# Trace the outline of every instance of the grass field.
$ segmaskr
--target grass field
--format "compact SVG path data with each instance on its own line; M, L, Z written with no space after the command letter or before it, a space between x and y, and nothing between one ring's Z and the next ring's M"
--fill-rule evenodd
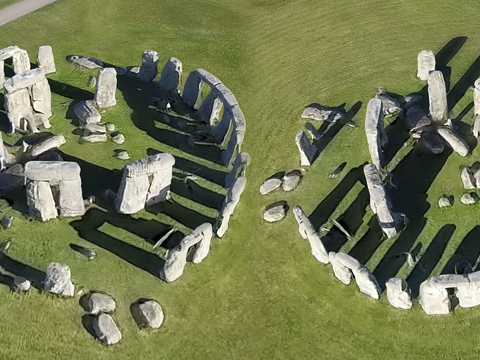
M19 215L11 229L1 232L0 239L11 238L13 243L8 256L43 273L50 262L59 261L70 265L74 283L85 290L98 289L111 294L119 304L114 316L124 336L121 343L107 349L82 327L83 310L76 299L60 299L34 290L25 295L10 292L7 286L0 287L0 359L9 359L279 359L468 359L477 357L480 308L460 309L444 317L426 317L418 303L411 312L392 309L384 297L378 302L361 295L354 284L346 287L333 277L330 267L320 264L311 256L308 244L300 238L292 212L281 223L265 224L261 216L264 207L278 200L286 200L292 208L298 204L318 227L340 217L356 232L352 239L326 239L328 248L350 253L366 264L382 282L392 275L408 279L413 291L427 276L441 273L464 258L474 262L480 252L479 205L467 207L458 201L463 191L458 168L480 159L477 148L465 159L457 155L430 157L410 150L410 142L398 123L387 128L392 143L387 153L398 190L390 190L395 211L407 213L412 225L398 238L380 242L357 167L370 161L363 126L366 104L380 85L402 95L421 90L425 84L415 78L417 52L430 48L451 70L449 103L452 117L471 125L473 92L465 90L479 75L480 40L476 18L480 10L479 1L405 0L390 2L375 0L276 1L104 0L62 0L0 28L0 48L15 44L27 50L33 63L39 45L52 45L58 73L49 75L53 104L52 133L63 134L68 142L61 149L67 159L81 162L85 197L110 187L116 191L124 162L112 158L113 143L79 145L67 112L72 99L94 97L86 82L96 71L79 69L63 60L69 54L89 55L118 66L140 65L143 50L154 49L159 53L161 67L172 55L183 61L184 76L200 66L218 77L235 95L248 121L243 151L249 152L253 160L247 171L247 186L225 238L213 241L210 254L200 266L187 265L182 279L167 285L150 273L156 264L148 238L162 232L168 224L176 224L184 232L203 219L215 219L217 210L194 203L174 191L173 197L184 207L174 214L152 214L144 211L128 219L98 210L88 213L83 220L56 220L46 223L31 223ZM299 154L293 138L305 123L299 116L304 106L314 102L330 105L346 104L359 128L342 127L305 174L300 187L290 193L277 192L261 197L257 188L270 174L299 168ZM102 114L102 121L113 121L128 139L124 145L133 160L163 150L221 172L225 169L156 140L152 134L169 128L148 118L148 109L134 101L135 89L121 89L117 91L117 106ZM167 316L162 329L153 333L138 331L128 309L131 303L144 296L157 299ZM411 268L390 258L417 246L424 252L422 267ZM88 262L71 251L68 245L73 242L97 249L98 259ZM435 203L443 193L455 195L456 202L450 210L439 210ZM327 175L344 160L348 165L339 179L330 180ZM225 191L206 180L200 182L206 188L224 195ZM11 145L21 138L17 135L3 139Z

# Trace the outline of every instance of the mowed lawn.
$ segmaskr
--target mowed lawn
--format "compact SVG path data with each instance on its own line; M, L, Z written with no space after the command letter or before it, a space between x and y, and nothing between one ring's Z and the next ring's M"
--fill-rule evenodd
M412 283L444 271L456 258L477 257L480 250L476 240L480 207L459 204L463 191L458 168L480 160L478 148L465 158L416 156L406 135L393 124L389 131L394 161L389 165L399 189L391 191L395 210L415 215L407 232L396 239L379 241L368 227L372 214L362 194L364 187L355 169L370 160L363 127L366 105L379 86L404 95L421 90L425 84L415 78L417 52L428 48L437 53L450 42L450 46L441 53L451 71L451 116L471 125L473 92L464 88L479 76L480 38L476 19L480 9L478 1L349 1L277 1L106 0L98 1L62 0L0 28L0 47L16 45L27 50L33 63L39 45L52 45L58 73L49 75L53 102L52 131L68 138L61 151L82 163L82 173L89 173L87 190L108 187L108 178L116 179L125 162L111 158L115 143L79 145L67 111L72 100L93 95L87 81L96 71L77 68L63 60L68 54L88 55L117 66L140 66L142 52L148 48L159 52L159 69L172 55L183 61L184 81L189 72L200 67L219 77L235 95L248 121L243 149L253 157L247 172L247 186L225 238L213 241L210 254L201 265L187 264L182 279L167 285L138 265L152 257L125 258L81 237L69 221L56 220L43 224L29 222L19 215L11 229L1 232L0 239L12 238L9 256L42 272L53 260L69 264L77 288L104 291L114 296L118 306L114 316L123 334L122 342L107 349L82 327L83 310L76 299L62 299L33 290L24 295L10 292L7 286L0 287L0 359L313 359L373 359L476 358L479 349L480 309L457 309L451 316L427 317L417 302L411 312L391 308L384 295L378 302L361 295L354 284L346 287L333 277L330 267L317 262L300 236L292 212L280 223L266 224L261 217L264 207L278 200L286 200L291 208L301 204L306 214L331 227L331 220L344 215L344 221L362 220L350 240L329 240L328 247L357 255L381 280L386 276L410 277ZM294 139L305 123L299 116L304 106L314 102L330 105L346 104L359 128L342 127L325 147L296 190L260 196L257 188L271 173L299 169L300 159ZM156 150L169 152L217 170L223 169L155 140L130 118L133 112L123 92L117 89L117 106L102 114L103 121L113 121L128 139L123 146L135 160ZM130 304L140 298L154 298L161 303L166 316L164 326L157 332L139 331L129 313ZM89 239L109 237L113 250L125 243L150 255L153 247L141 237L105 221ZM172 217L141 212L127 221L138 230L163 224L178 223ZM417 246L425 253L421 267L400 266L389 258ZM97 249L98 258L90 263L69 250L71 242ZM216 212L174 194L176 200L211 219ZM442 194L453 194L456 200L452 209L440 211L435 204ZM340 178L331 181L327 175L344 160L348 163ZM19 139L17 135L3 139L11 145ZM218 189L202 179L206 187Z

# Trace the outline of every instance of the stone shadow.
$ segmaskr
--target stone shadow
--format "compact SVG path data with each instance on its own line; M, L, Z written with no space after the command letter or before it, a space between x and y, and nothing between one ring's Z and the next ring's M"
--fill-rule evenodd
M480 270L480 266L478 266L478 260L480 253L480 225L477 225L468 233L459 245L456 250L454 254L452 255L440 274L455 274L455 265L463 261L466 261L471 264L472 268L476 270L476 271Z
M16 276L20 276L30 281L33 287L39 290L43 290L43 282L45 278L46 274L43 272L31 266L14 259L11 257L1 252L0 257L0 266L4 271L15 274ZM11 280L11 285L10 284L10 280L4 279L9 286L14 285L13 284L13 277ZM9 276L2 275L3 278L7 278Z

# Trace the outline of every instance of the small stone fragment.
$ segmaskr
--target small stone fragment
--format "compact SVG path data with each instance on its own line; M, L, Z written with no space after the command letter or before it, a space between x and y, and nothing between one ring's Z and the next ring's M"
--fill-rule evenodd
M276 222L281 220L285 217L288 210L288 206L286 202L282 201L280 201L280 202L272 204L266 208L266 209L263 216L265 221L270 222Z
M7 229L11 227L13 221L13 217L11 216L6 215L2 218L1 223L2 227L5 229Z
M115 143L120 145L124 143L125 141L125 136L123 134L119 133L112 136L112 141Z
M461 178L463 185L466 190L475 189L476 187L476 181L472 173L471 173L469 168L465 166L462 166L461 171Z
M83 247L79 245L74 244L70 244L71 249L82 255L86 257L90 260L94 259L96 257L96 253L94 250Z
M462 204L468 205L475 204L478 200L478 195L475 193L464 193L461 197L460 201L461 201Z
M110 315L104 313L100 313L94 320L93 326L95 333L99 340L108 345L116 344L121 340L122 336L120 331L115 323L113 319Z
M345 162L336 167L334 171L329 175L329 178L333 179L338 178L343 170L347 164L347 162Z
M4 253L4 252L8 251L8 250L11 245L11 241L9 240L0 244L0 252Z
M438 205L440 208L449 207L453 205L453 202L452 202L450 197L444 196L442 196L438 201Z
M102 134L106 133L106 128L103 126L93 123L87 123L84 127L84 128L87 132L87 136L88 134L89 133L95 133Z
M278 188L282 185L282 180L278 178L268 178L260 187L260 191L261 195L265 195Z
M121 160L128 160L130 158L129 155L127 151L123 150L124 151L120 151L116 153L116 157Z
M106 294L100 293L92 293L88 295L86 310L89 313L95 315L102 312L105 313L110 313L114 311L116 307L116 303L112 297Z
M112 132L115 131L115 124L108 122L105 125L106 129L108 132Z
M164 319L164 314L162 309L160 305L156 301L152 300L148 300L140 303L134 303L131 310L134 318L138 326L142 328L151 328L155 329L159 328L162 324Z
M87 86L90 88L94 88L96 85L97 80L96 77L92 76L90 76L88 80L88 82Z
M285 191L291 191L295 189L298 185L301 179L301 174L299 170L295 170L288 173L283 177L282 188Z
M92 135L84 136L80 137L80 142L82 143L89 142L89 143L106 142L107 140L107 136L104 134L90 134Z
M15 288L20 291L27 291L30 289L31 285L30 281L20 276L15 276L13 280L14 282Z

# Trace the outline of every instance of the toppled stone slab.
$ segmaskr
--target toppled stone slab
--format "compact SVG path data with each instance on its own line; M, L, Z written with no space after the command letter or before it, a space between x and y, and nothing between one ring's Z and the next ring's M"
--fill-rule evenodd
M319 140L322 136L317 130L314 125L309 122L308 121L305 125L306 128L313 141L315 141Z
M80 142L83 143L87 142L90 143L105 142L108 140L106 134L91 134L89 135L80 137Z
M453 205L453 197L442 196L438 201L438 206L441 208L449 207Z
M291 191L295 189L298 185L299 184L301 179L301 175L300 171L296 170L295 170L288 173L283 177L282 182L282 189L285 191Z
M478 195L477 194L472 192L473 193L465 193L462 195L460 200L462 204L469 205L475 204L479 199Z
M84 56L71 55L66 57L67 61L86 68L91 69L99 68L104 66L103 62L99 60L92 57Z
M390 304L394 307L407 310L412 308L412 298L410 289L406 281L402 279L396 278L390 278L386 283L387 298Z
M404 122L406 126L409 131L413 131L417 129L431 125L431 121L426 112L419 106L413 106L408 108L405 112L405 116L403 118Z
M93 101L89 100L83 100L75 104L73 108L74 113L79 120L80 124L90 124L88 123L96 124L101 121L101 115L96 109Z
M56 262L49 264L46 270L46 277L44 283L44 289L49 292L67 297L71 297L74 296L74 286L70 279L70 270L68 266L61 263Z
M461 179L465 190L475 189L476 187L476 181L473 175L468 167L464 166L461 169Z
M262 183L259 190L261 195L265 195L273 191L278 188L282 185L282 179L280 178L269 178Z
M336 122L342 118L346 113L344 109L339 107L328 107L317 104L313 104L306 107L303 111L301 115L302 118L320 121Z
M139 302L132 304L131 311L134 318L138 326L142 328L150 328L155 329L159 328L162 324L164 319L164 313L159 303L153 300L148 300L143 302Z
M437 132L448 144L453 150L463 157L467 156L469 151L469 146L455 131L448 127L438 127Z
M424 81L428 81L430 72L435 71L436 62L434 54L431 50L424 50L420 51L417 57L418 68L417 73L417 77Z
M329 178L331 179L335 179L339 177L341 174L344 168L346 167L347 163L348 162L343 162L343 163L339 165L329 174Z
M23 173L23 166L20 164L16 164L8 169L4 171L0 172L0 192L4 194L14 191L18 189L22 188L25 183L25 177Z
M114 311L116 307L116 303L112 297L106 294L100 293L95 292L88 295L87 296L86 308L85 310L89 313L95 315L101 313L110 313Z
M54 135L31 145L29 145L24 142L21 148L17 154L17 161L24 163L29 161L35 159L43 154L53 150L58 149L62 145L66 143L66 138L62 135Z
M268 206L267 207L264 213L263 217L265 221L270 222L270 223L279 221L283 219L286 215L288 210L288 206L286 202L285 201L282 201L275 203Z
M128 152L124 150L122 151L120 151L116 152L116 157L121 160L128 160L130 158Z
M118 343L122 338L121 332L118 328L113 319L110 315L104 313L100 313L94 320L93 324L93 328L98 339L107 345L112 345Z

